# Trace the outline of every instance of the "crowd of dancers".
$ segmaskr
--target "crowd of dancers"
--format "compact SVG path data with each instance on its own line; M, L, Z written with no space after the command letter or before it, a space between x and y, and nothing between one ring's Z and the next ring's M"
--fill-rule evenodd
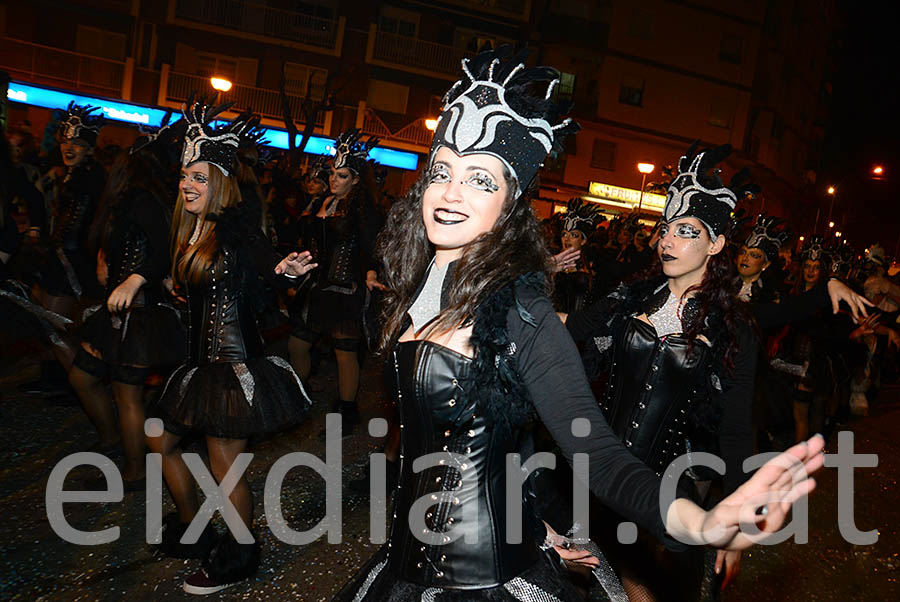
M242 476L231 489L227 533L207 525L198 539L183 537L199 508L197 489L179 446L189 433L205 437L210 471L220 483L253 436L286 430L306 418L313 349L325 339L334 351L339 387L331 409L340 414L343 437L356 432L361 357L370 352L385 360L387 386L397 397L385 446L393 511L390 539L337 595L336 600L580 600L588 588L614 600L715 599L739 568L741 551L759 540L739 527L754 522L764 534L778 530L792 502L815 487L808 475L822 465L823 438L854 413L862 414L880 379L894 376L900 287L887 276L884 250L874 246L860 259L848 245L826 247L814 235L795 245L783 221L768 216L741 220L740 203L758 191L745 169L724 183L718 169L731 147L689 148L671 171L664 214L654 225L635 212L607 222L596 206L579 198L541 224L532 209L539 167L551 149L579 128L553 99L554 69L524 67L525 55L503 48L464 61L461 79L447 92L427 165L401 200L383 192L384 171L367 157L378 141L352 129L338 137L333 158L299 167L295 156L271 157L255 115L244 113L218 128L212 122L229 107L191 98L177 119L114 153L96 148L103 121L96 108L71 105L51 122L39 153L28 129L10 128L0 155L0 302L18 336L43 340L98 433L95 451L120 458L125 491L143 491L145 451L161 454L164 479L177 511L163 519L161 553L202 563L183 585L186 592L207 595L252 577L260 564L250 487ZM527 459L539 450L590 461L577 475L593 493L588 533L572 510L572 474L532 468L512 505L505 502L508 454ZM724 476L698 465L674 477L675 501L663 508L659 493L672 460L702 450L724 459ZM272 315L282 313L289 326L288 356L267 355L263 332ZM743 472L743 461L759 451L785 451L753 474ZM588 566L597 582L577 583L568 570ZM616 526L624 520L637 522L638 533L624 539ZM145 437L145 419L160 418L164 432ZM145 385L156 380L165 383L146 405ZM412 465L425 456L442 458L426 467Z

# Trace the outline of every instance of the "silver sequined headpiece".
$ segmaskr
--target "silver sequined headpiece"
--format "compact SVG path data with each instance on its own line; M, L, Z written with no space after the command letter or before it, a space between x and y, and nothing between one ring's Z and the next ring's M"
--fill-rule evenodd
M767 261L772 261L776 258L781 247L790 237L790 232L781 226L785 224L784 220L774 217L767 216L760 214L757 218L756 223L745 243L747 247L760 249L765 253Z
M560 108L552 99L553 91L559 82L558 71L547 67L526 68L523 62L528 53L522 53L507 60L510 51L507 46L494 51L482 52L471 61L466 57L461 61L464 77L455 83L445 95L444 104L431 146L431 158L442 145L459 155L476 154L489 154L499 159L517 182L517 195L528 187L545 158L564 135L578 131L579 125L568 118L556 124ZM537 82L549 82L540 95L534 95L528 85ZM528 97L526 102L517 102L519 97Z
M92 146L96 145L97 139L104 122L104 114L94 114L100 107L85 105L80 105L70 102L67 108L65 119L60 122L59 131L61 138L66 141L80 140Z
M566 213L562 216L562 226L565 231L579 230L586 236L590 235L605 218L602 214L598 204L586 202L579 197L574 197L568 201Z
M232 102L212 107L201 101L193 104L189 107L183 106L182 110L187 126L184 136L184 146L182 154L182 166L187 167L196 162L207 162L216 166L227 176L231 175L234 165L237 150L240 145L242 137L252 136L257 130L259 118L246 113L227 124L215 129L210 124L217 115L231 107Z
M333 163L334 169L347 168L358 174L362 172L367 164L369 152L378 145L379 139L371 136L366 142L361 142L361 130L354 128L340 134L334 143L335 153Z

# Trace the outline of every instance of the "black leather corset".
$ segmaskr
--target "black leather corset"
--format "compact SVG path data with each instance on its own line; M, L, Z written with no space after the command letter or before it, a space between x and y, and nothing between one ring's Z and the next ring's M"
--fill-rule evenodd
M527 521L527 511L522 512L521 543L507 544L507 522L505 486L507 453L518 451L518 442L493 428L481 410L476 394L465 396L474 400L467 404L457 400L472 365L471 359L439 345L424 341L400 343L393 353L398 382L398 402L401 409L403 450L400 481L391 537L391 569L398 578L421 585L445 588L470 589L497 586L515 577L538 561L539 552ZM416 472L415 460L432 453L441 454L432 461L435 466ZM523 504L520 491L512 503ZM414 518L415 534L410 525L410 517Z
M263 355L263 342L250 301L241 286L235 267L234 253L226 250L221 268L217 270L210 269L208 283L187 286L189 311L189 364L199 365L217 362L237 362Z
M92 219L96 202L94 198L88 194L81 191L65 190L59 199L54 224L51 240L55 246L68 250L76 250L80 249Z
M149 238L143 230L135 224L130 224L121 238L113 245L110 254L107 258L108 271L107 292L110 292L134 273L145 267L149 257ZM153 283L148 283L142 290L150 288Z
M633 454L659 474L678 456L688 451L687 419L693 403L699 402L700 388L709 348L698 340L689 356L687 339L679 335L670 335L659 339L652 325L632 316L627 320L621 340L616 346L607 394L602 404L602 409L612 429Z

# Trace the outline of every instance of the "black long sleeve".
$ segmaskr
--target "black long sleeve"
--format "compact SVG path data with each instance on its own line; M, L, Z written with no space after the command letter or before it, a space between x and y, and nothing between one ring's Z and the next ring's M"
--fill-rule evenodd
M780 303L769 302L765 303L750 303L750 309L760 328L765 331L782 327L787 324L807 318L819 310L830 306L830 300L827 289L827 282L823 282L805 293L798 295L785 296Z
M617 302L621 299L622 289L619 287L595 303L577 312L568 315L565 325L572 339L577 342L583 342L591 338L601 336L610 336L610 320L613 314L613 310Z
M524 307L535 318L536 326L532 326L521 319L515 309L510 311L508 323L510 338L516 345L517 366L539 416L570 463L575 453L589 454L589 485L592 492L611 509L648 529L662 540L667 540L659 503L660 480L653 471L638 460L623 446L607 424L592 393L574 343L546 297L537 296L523 303ZM591 425L590 436L578 439L571 434L571 423L575 418L586 418Z
M165 208L148 193L134 195L128 204L128 209L134 222L146 233L149 243L149 251L147 260L136 272L146 279L148 284L160 282L166 275L170 268L170 262L168 245L169 229L168 217Z
M754 450L752 410L758 352L756 336L748 326L739 332L733 370L724 374L721 380L722 390L714 401L722 410L718 433L720 454L726 465L726 473L724 477L724 487L726 496L731 493L751 476L743 472L743 461L753 455Z

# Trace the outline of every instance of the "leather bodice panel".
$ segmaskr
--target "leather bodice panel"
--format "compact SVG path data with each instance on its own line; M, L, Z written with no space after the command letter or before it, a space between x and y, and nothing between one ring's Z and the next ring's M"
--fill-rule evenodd
M425 341L399 343L394 353L402 426L403 450L400 482L391 538L394 557L392 566L398 578L426 586L463 589L499 585L518 575L537 561L537 547L523 511L522 544L507 544L506 487L506 454L518 451L518 443L491 426L476 394L463 394L462 386L473 364L470 359L444 347ZM417 471L415 461L435 452L433 466ZM410 527L410 517L425 522ZM460 397L469 398L470 402L456 401ZM522 504L520 495L514 503Z
M348 287L362 279L362 271L359 244L359 234L356 222L351 216L335 216L326 218L310 217L308 226L310 230L310 249L314 257L319 258L320 266L317 271L321 282L324 286L335 285Z
M225 249L222 265L219 269L209 271L209 280L202 284L192 284L187 287L189 311L189 364L199 365L217 362L241 361L263 355L263 342L250 301L242 287L235 266L235 253Z
M51 240L54 246L71 251L80 249L85 241L103 185L102 169L93 163L86 163L75 168L62 186L54 214Z
M698 387L710 348L698 340L690 354L688 340L681 335L670 335L660 339L651 325L633 316L627 320L622 341L616 347L607 395L601 406L612 429L634 455L658 472L663 471L673 459L687 451L687 416L693 403L698 400Z
M123 282L132 274L138 272L145 267L148 260L150 248L150 242L146 233L135 224L130 224L119 242L112 249L107 259L108 271L109 269L107 288L109 292Z

